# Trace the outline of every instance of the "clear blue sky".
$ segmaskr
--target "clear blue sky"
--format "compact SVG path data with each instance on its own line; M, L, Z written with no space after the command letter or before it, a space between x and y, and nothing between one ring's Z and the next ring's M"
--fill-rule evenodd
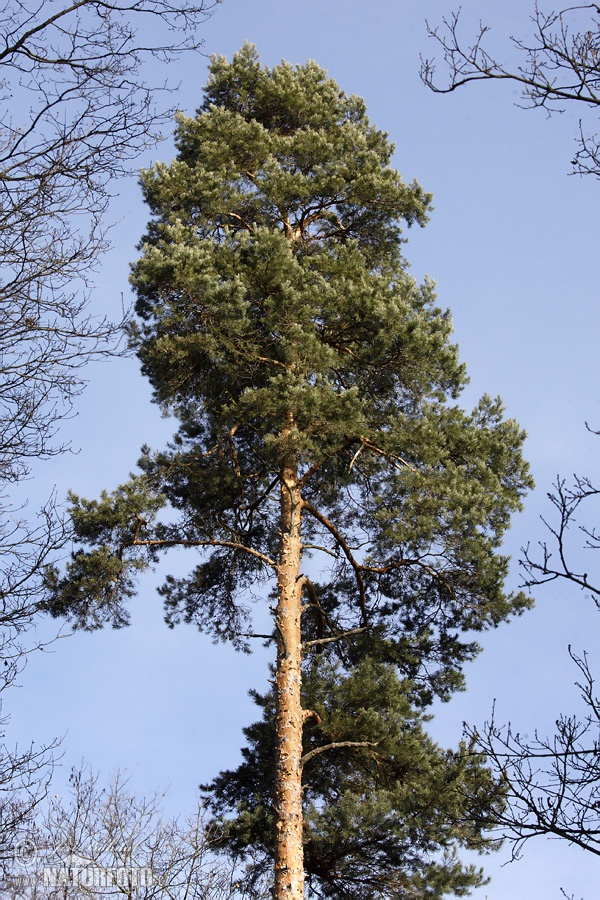
M437 282L440 303L453 312L456 339L471 377L465 405L485 392L503 397L508 411L528 430L527 452L538 486L508 537L507 549L517 557L520 545L545 536L538 516L549 511L545 496L556 473L597 472L598 441L585 431L584 420L600 428L597 381L600 183L568 176L580 109L551 118L516 108L517 93L509 84L476 85L449 96L432 95L419 81L419 54L433 52L423 20L435 23L452 10L452 0L374 0L370 5L353 0L225 0L204 29L206 51L231 55L246 39L256 43L264 63L318 61L345 90L365 97L372 121L388 132L396 145L395 164L407 181L415 178L434 194L435 210L427 229L410 232L405 252L417 279L429 274ZM255 716L245 691L265 684L267 651L245 658L183 626L171 632L164 626L155 577L148 577L135 604L134 624L128 630L70 636L32 659L4 709L13 715L9 737L40 742L65 734L63 767L84 759L107 776L117 767L135 770L134 783L143 791L171 783L170 811L184 812L191 806L194 787L238 760L242 726ZM520 733L549 732L558 713L578 708L574 669L566 648L587 649L600 674L599 621L589 598L558 585L541 592L535 611L485 637L485 650L468 671L468 691L440 710L431 730L447 746L458 741L463 720L480 725L490 713L495 698L497 721L511 720ZM90 368L90 384L63 433L81 452L47 463L29 488L34 504L55 485L61 497L69 487L88 497L123 480L133 468L142 442L160 448L172 433L172 423L159 417L134 360L115 360ZM523 862L502 867L506 853L488 859L492 883L474 894L475 898L543 900L560 896L560 887L588 900L598 895L595 858L555 842L538 841L526 847ZM114 249L100 268L92 300L94 310L118 315L121 293L128 297L127 271L147 218L135 179L130 179L114 206ZM502 4L461 0L466 25L486 16L493 25L492 45L508 48L504 37L525 27L532 0L507 0ZM188 113L200 104L207 59L197 57L169 67L170 79L181 83L176 102ZM168 159L173 151L167 141L147 159ZM182 552L174 565L186 566Z

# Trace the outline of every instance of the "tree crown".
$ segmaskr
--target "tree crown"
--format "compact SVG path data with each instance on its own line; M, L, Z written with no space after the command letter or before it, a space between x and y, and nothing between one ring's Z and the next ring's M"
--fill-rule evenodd
M93 585L87 551L77 551L66 583L53 573L51 609L68 613L85 626L126 621L122 603L131 593L136 568L175 543L204 548L205 558L188 579L168 578L163 589L169 623L192 621L216 635L237 640L248 630L246 597L276 572L280 536L278 497L284 460L297 465L302 495L304 559L314 555L324 577L306 579L307 609L330 633L360 628L383 656L403 666L410 679L425 681L423 700L460 686L459 669L477 650L459 632L486 628L527 607L529 598L504 591L508 560L497 552L504 532L531 481L520 451L524 435L514 421L504 419L500 401L484 397L470 415L454 403L467 379L451 336L451 316L436 305L432 283L416 284L400 253L400 224L424 223L431 198L417 184L407 186L390 166L392 147L385 134L370 124L362 101L348 96L314 63L261 68L255 49L246 46L230 61L213 58L205 100L195 117L178 117L176 159L143 172L142 185L153 215L132 274L139 322L131 337L160 404L179 419L179 429L167 451L142 453L140 478L116 493L120 521L112 520L110 541L92 550L104 575ZM75 525L82 540L101 532L111 498L100 509L75 500ZM169 503L181 517L153 525L148 492Z

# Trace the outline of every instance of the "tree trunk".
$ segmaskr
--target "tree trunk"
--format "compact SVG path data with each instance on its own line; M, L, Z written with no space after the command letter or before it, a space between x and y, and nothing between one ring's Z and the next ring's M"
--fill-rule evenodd
M281 539L278 575L278 602L276 612L276 624L278 647L276 678L277 707L276 712L276 750L275 803L276 816L274 900L302 900L304 892L302 785L302 770L301 766L303 717L301 701L301 662L302 658L301 629L302 581L300 577L301 545L301 496L295 459L287 459L282 470L281 503Z

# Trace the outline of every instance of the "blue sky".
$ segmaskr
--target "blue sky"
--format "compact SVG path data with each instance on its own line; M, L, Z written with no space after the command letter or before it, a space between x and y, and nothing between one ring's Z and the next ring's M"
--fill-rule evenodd
M389 133L396 146L395 164L408 182L415 178L434 195L434 213L426 229L409 231L405 254L417 279L429 274L437 283L440 305L452 309L456 339L472 380L463 400L468 407L484 392L502 395L508 412L529 432L526 450L538 486L508 536L507 550L517 558L522 544L545 537L539 516L550 511L545 497L556 474L595 473L599 440L586 432L584 422L600 428L596 371L599 326L597 245L600 183L568 175L580 109L553 116L517 108L518 94L509 84L474 85L448 96L432 95L419 80L419 52L429 56L435 48L426 35L425 18L436 24L452 10L451 0L376 0L369 6L357 0L225 0L203 30L206 52L230 56L246 39L256 43L264 63L318 61L345 90L365 98L372 121ZM134 770L134 784L146 791L171 783L170 811L184 812L191 807L195 787L238 759L242 726L255 716L245 692L265 685L268 651L243 657L184 626L169 632L154 588L160 575L145 579L129 630L70 636L33 658L4 705L13 718L8 737L39 742L64 734L63 773L83 758L106 776L117 767ZM587 650L600 673L599 623L590 598L559 585L540 591L534 611L486 636L482 655L468 670L468 691L439 710L431 730L442 744L456 743L464 720L481 725L496 701L497 721L511 720L520 733L549 733L558 714L579 708L574 671L566 649ZM45 464L27 488L33 505L55 485L60 497L70 488L87 497L118 484L133 468L143 442L160 448L172 433L174 423L160 418L134 360L118 359L89 367L89 385L63 435L80 451ZM588 900L597 894L594 857L552 841L527 845L522 862L503 867L507 852L486 860L492 883L473 894L478 900L510 897L544 900L560 896L560 887ZM92 297L92 310L118 316L122 293L128 299L128 266L148 218L135 179L122 183L113 207L113 249L99 269ZM502 4L462 0L466 35L482 16L492 24L491 45L510 55L506 35L525 29L533 0L507 0ZM207 60L199 56L169 66L169 79L178 84L177 104L189 114L200 104ZM172 148L167 140L147 160L171 158ZM187 558L180 552L173 565L185 567Z

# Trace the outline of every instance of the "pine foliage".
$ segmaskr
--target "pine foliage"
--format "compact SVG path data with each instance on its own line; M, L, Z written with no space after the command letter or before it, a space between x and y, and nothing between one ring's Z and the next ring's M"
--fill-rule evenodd
M346 900L370 900L408 896L442 898L447 892L460 897L485 880L480 868L461 864L456 853L462 846L485 853L496 846L484 834L486 822L504 809L504 789L469 746L462 744L457 751L443 751L425 733L427 718L410 703L411 685L399 679L394 667L366 658L349 669L321 657L305 672L303 705L314 712L304 731L304 856L309 896ZM275 823L271 787L273 782L274 694L253 694L263 719L244 730L247 741L241 765L234 771L223 771L205 790L227 849L236 857L253 848L253 861L244 884L250 895L258 897L272 867L272 834Z

